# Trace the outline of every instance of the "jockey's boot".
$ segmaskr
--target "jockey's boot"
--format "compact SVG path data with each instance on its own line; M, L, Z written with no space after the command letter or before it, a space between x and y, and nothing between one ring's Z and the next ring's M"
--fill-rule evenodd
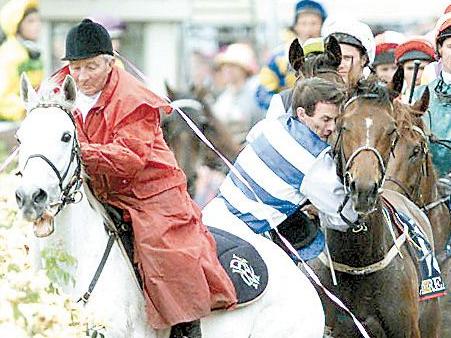
M202 337L200 324L200 320L195 320L195 321L184 323L180 323L173 326L172 325L171 331L170 338L200 338Z

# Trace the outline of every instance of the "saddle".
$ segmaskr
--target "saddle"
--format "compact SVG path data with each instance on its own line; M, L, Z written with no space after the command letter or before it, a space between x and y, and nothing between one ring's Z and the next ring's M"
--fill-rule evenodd
M220 229L209 227L209 230L213 236L216 242L217 252L218 259L234 285L238 301L238 306L243 306L255 300L261 296L265 290L268 282L268 272L267 267L261 256L253 246L244 240L234 235ZM119 238L127 253L129 259L134 269L135 274L141 288L143 288L142 279L137 266L134 262L134 242L133 229L131 225L123 220L123 211L111 205L105 204L104 206L111 219L113 220L119 233Z

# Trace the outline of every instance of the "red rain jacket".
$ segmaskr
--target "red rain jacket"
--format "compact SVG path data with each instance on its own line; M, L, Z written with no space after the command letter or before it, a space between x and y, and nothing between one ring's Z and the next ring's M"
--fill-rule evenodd
M236 303L236 295L233 285L217 259L214 239L200 220L200 211L187 193L185 175L177 165L175 158L163 139L160 123L160 112L171 113L171 107L126 71L114 67L97 102L88 113L84 123L79 112L74 112L83 161L90 178L90 185L99 200L121 208L132 222L135 238L135 258L143 278L148 317L151 325L156 329L166 328L180 322L188 322L210 314L211 309L234 307ZM66 66L54 75L55 82L61 84L70 70Z

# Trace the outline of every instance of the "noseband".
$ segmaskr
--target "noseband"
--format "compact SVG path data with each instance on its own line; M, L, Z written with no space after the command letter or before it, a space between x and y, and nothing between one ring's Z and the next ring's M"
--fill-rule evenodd
M38 108L44 108L55 107L60 109L66 113L66 114L71 120L74 126L74 134L72 144L71 155L69 163L62 175L54 164L44 154L33 154L28 157L22 170L24 171L30 159L35 158L40 158L46 162L58 178L61 194L59 200L50 204L50 207L59 206L54 215L55 216L63 209L65 205L78 202L82 198L81 193L79 190L82 184L81 171L80 148L76 133L76 124L73 116L70 110L59 104L53 103L52 104L46 103L41 103L29 110L29 112ZM74 173L65 187L63 185L73 161L76 161L77 165ZM20 171L16 174L22 176L22 172Z

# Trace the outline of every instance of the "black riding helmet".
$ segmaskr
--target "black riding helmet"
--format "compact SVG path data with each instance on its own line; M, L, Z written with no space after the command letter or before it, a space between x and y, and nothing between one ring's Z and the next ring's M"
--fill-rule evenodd
M360 51L361 55L366 55L367 53L366 49L363 45L360 40L353 36L346 33L337 32L335 33L330 34L335 37L339 43L346 44L350 45L357 48Z
M103 26L88 19L84 19L81 23L71 29L68 33L66 39L66 49L65 56L62 60L72 61L85 59L97 56L98 55L106 54L113 55L113 49L111 39L107 31Z

